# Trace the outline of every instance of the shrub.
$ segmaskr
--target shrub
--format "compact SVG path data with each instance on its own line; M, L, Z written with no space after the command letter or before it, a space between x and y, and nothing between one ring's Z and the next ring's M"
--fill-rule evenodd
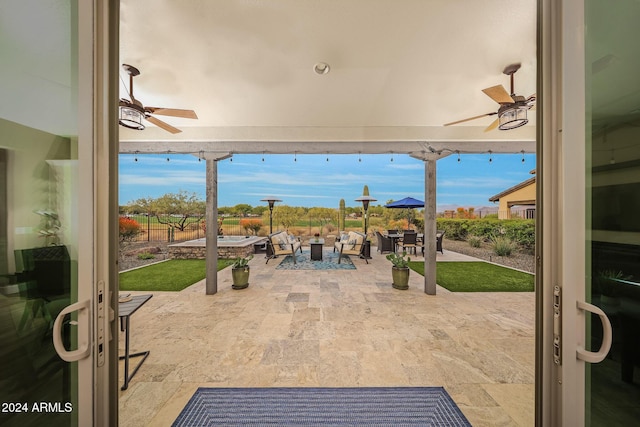
M495 254L501 256L510 256L512 252L516 249L516 244L510 238L503 236L494 236L492 239L493 249Z
M478 236L469 236L467 240L467 241L471 247L478 248L481 246L482 238Z
M145 260L154 259L155 257L156 256L152 254L147 252L145 252L137 255L137 258L141 260Z
M119 233L120 241L130 241L134 239L141 232L141 228L139 223L135 220L130 218L124 217L119 217Z
M262 228L263 224L261 219L250 219L244 218L239 221L240 226L244 228L246 233L248 233L250 229L252 231L254 235L258 235L259 230Z

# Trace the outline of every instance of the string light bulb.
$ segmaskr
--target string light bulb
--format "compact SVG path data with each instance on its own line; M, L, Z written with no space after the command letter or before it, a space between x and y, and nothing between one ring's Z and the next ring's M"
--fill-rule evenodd
M358 162L361 162L361 152L358 152Z
M394 160L393 155L393 151L391 151L391 157L390 161L393 162Z
M489 163L492 163L492 152L493 151L489 150Z
M460 153L459 151L456 151L457 155L457 162L459 163L461 162Z
M134 162L138 162L138 157L137 157L139 152L140 151L136 150L134 156Z
M525 163L525 159L524 152L525 154L524 150L521 151L522 155L522 163Z

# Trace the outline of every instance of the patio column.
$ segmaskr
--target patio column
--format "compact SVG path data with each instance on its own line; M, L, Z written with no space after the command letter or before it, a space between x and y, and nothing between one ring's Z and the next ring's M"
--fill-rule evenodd
M425 162L425 189L424 230L424 237L423 239L425 247L424 266L424 285L425 293L431 295L436 295L436 235L437 231L436 218L436 159L427 159Z
M218 262L217 239L217 225L218 219L217 196L217 159L207 159L206 162L206 295L212 295L217 293L217 266Z
M217 270L218 258L217 235L218 229L217 225L218 221L218 210L217 206L218 202L217 193L218 178L217 173L217 162L225 159L231 157L230 153L222 156L212 157L205 155L206 161L206 233L205 237L206 245L206 294L211 295L216 294L218 289L217 282L218 274Z

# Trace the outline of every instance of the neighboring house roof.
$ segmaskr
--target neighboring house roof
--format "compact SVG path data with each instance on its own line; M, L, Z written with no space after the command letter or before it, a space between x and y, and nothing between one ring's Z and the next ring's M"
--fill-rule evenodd
M514 192L519 190L532 184L536 182L536 178L535 176L518 184L488 199L490 200L488 201L495 202L499 201L499 199L504 197Z

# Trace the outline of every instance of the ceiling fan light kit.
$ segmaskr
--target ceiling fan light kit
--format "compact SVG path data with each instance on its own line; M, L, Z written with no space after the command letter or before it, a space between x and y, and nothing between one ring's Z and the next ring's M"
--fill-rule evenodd
M146 128L142 122L143 116L144 118L144 113L139 111L133 107L120 105L119 110L119 124L125 127L136 130L143 130Z
M498 128L501 130L509 130L517 128L522 126L528 123L527 112L529 108L526 104L520 105L517 104L512 106L501 107L498 114L499 120L499 124Z

